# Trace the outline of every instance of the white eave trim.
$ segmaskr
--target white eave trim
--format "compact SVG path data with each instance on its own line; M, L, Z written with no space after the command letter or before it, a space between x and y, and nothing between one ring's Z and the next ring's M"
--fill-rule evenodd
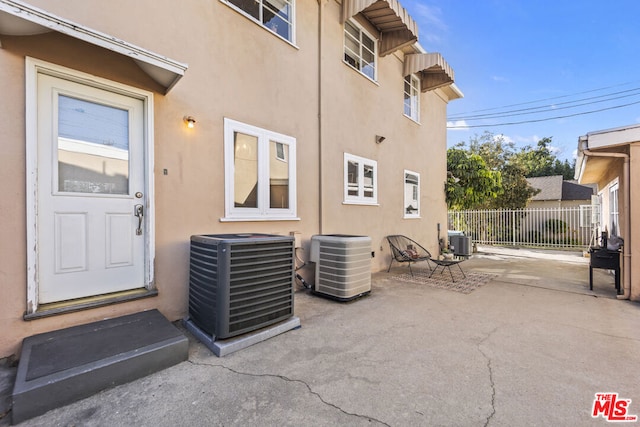
M48 12L17 0L0 0L0 35L32 35L51 31L55 31L115 52L131 58L154 80L165 88L165 94L171 89L184 74L189 65L171 59L126 42L115 37L83 26L56 16Z

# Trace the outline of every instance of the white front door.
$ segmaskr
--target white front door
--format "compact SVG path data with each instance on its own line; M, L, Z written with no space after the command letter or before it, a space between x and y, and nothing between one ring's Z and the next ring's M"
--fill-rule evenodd
M37 81L37 191L36 220L38 304L49 303L145 287L145 211L146 207L144 103L141 99L38 72Z

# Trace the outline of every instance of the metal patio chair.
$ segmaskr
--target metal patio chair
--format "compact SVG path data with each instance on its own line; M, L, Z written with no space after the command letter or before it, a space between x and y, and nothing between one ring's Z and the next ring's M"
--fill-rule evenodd
M429 261L434 261L429 251L417 242L403 235L388 235L386 238L390 246L392 254L390 264L387 272L389 272L393 262L408 263L412 277L413 275L411 264L422 261L427 261L427 266L432 274L432 270Z
M465 259L448 259L442 260L432 257L429 251L415 241L403 235L391 235L386 237L391 248L392 255L389 267L387 272L389 272L394 260L401 263L407 261L412 277L413 273L411 267L411 263L422 261L427 261L427 265L430 271L429 278L437 271L438 267L442 267L441 275L447 268L454 283L455 279L451 270L451 266L457 265L465 279L466 275L459 264ZM431 268L430 262L434 263L435 267Z

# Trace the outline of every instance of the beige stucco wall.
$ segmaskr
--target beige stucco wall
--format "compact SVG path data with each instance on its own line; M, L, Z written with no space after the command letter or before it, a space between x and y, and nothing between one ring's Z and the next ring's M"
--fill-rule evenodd
M603 223L602 228L606 227L610 230L609 220L610 216L610 188L617 182L619 186L619 204L620 236L627 226L631 233L631 241L625 241L625 255L622 262L630 262L630 282L631 286L630 299L634 301L640 301L640 252L640 241L636 230L640 229L640 218L637 214L640 210L640 142L629 142L628 151L619 149L615 151L626 151L630 156L629 175L629 183L625 183L623 171L624 160L620 158L609 158L606 168L602 168L601 163L596 163L598 175L597 183L602 200L602 213ZM629 204L630 214L630 224L625 223L624 204ZM625 281L624 270L621 284ZM589 168L589 159L585 168Z
M0 171L0 218L0 278L4 296L0 300L0 358L17 352L21 338L32 334L158 307L172 321L187 315L189 236L194 234L253 232L281 234L300 232L304 244L299 257L308 260L309 240L314 233L341 233L370 235L373 243L372 271L386 269L390 254L383 237L388 234L408 234L437 254L437 222L446 234L446 208L443 188L446 172L446 100L439 90L422 94L420 125L403 116L402 52L379 59L378 83L373 83L343 63L343 37L339 4L332 1L320 5L313 1L296 1L297 37L296 46L289 45L220 2L182 1L178 7L175 2L151 0L129 1L32 0L32 4L50 12L190 65L185 75L168 94L127 58L56 33L26 37L0 37L0 94L13 101L0 103L0 139L4 145ZM24 322L26 304L25 111L25 55L154 92L154 123L155 237L155 284L159 293L158 297ZM297 138L297 211L300 221L220 222L224 215L223 121L225 117ZM378 161L378 206L343 205L343 156L345 152ZM421 219L403 219L403 169L421 173ZM323 6L322 54L319 62L318 9ZM187 130L181 119L187 114L196 117L196 129ZM387 137L380 145L374 142L375 134ZM319 112L319 90L322 94L322 108Z
M630 161L630 186L629 184L630 198L629 202L631 222L629 225L631 232L631 242L628 242L629 256L631 264L631 286L630 299L634 301L640 301L640 239L638 231L640 228L640 215L637 214L640 212L640 142L632 142L629 147Z
M323 27L323 58L327 58L322 64L322 91L323 95L322 162L325 167L322 187L323 195L322 233L341 233L369 235L372 239L372 249L376 254L372 261L374 270L386 269L390 260L389 249L384 237L390 234L405 234L424 244L432 253L437 254L437 222L442 224L442 233L446 238L446 210L444 187L446 172L446 103L434 90L421 95L421 108L420 125L403 115L403 97L402 52L379 58L377 83L373 83L340 60L343 55L343 34L339 19L340 7L336 2L327 2ZM378 171L378 206L368 206L344 204L342 168L344 152L377 161ZM404 169L420 173L421 219L403 219ZM375 143L375 135L385 136L385 141L380 144ZM374 29L361 22L372 35L377 35Z

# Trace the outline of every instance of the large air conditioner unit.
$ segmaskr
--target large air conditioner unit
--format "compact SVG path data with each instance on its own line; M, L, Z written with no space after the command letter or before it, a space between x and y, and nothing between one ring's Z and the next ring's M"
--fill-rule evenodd
M189 311L190 321L206 335L216 339L224 339L259 329L293 317L294 301L294 238L290 236L280 236L261 234L224 234L222 235L196 235L191 237L189 295Z
M315 274L315 282L312 288L313 293L342 301L348 301L370 293L371 289L371 238L367 236L359 236L336 234L330 235L314 235L311 239L310 261L316 263Z

